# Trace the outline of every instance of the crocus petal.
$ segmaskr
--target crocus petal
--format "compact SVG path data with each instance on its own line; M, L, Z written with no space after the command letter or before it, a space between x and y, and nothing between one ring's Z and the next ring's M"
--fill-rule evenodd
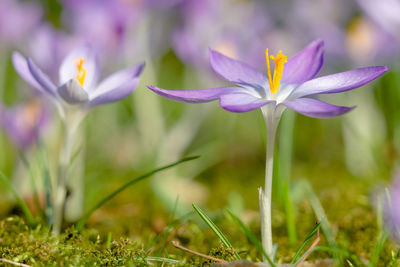
M356 106L350 107L340 106L336 106L319 100L310 98L300 98L289 101L283 102L282 104L291 109L297 112L310 117L319 118L329 118L339 116L352 110Z
M142 63L137 65L117 72L108 77L98 85L96 89L91 92L91 98L94 98L99 96L123 85L129 81L136 78L140 75L143 70L144 66L144 63Z
M82 104L88 102L89 98L88 94L82 87L76 79L70 79L69 81L57 89L58 93L65 102L72 105L78 104Z
M38 90L43 93L43 90L41 86L32 75L29 69L27 61L20 53L16 52L15 51L12 55L12 62L14 67L16 71L25 81Z
M139 78L134 78L114 89L106 92L89 101L89 107L94 107L94 106L106 104L121 100L125 98L131 94L135 89L137 86L139 82Z
M90 92L90 101L89 105L94 106L114 102L122 99L126 97L132 93L136 88L139 82L139 76L143 70L144 66L144 62L133 67L119 71L104 80L95 90Z
M334 74L321 77L308 81L297 87L289 97L291 99L293 99L305 96L319 94L326 94L337 93L346 91L351 90L364 85L369 82L373 80L388 70L388 67L384 66L375 66L373 67L368 67L355 69L344 72Z
M219 105L226 110L230 111L231 112L239 112L237 113L247 112L261 107L265 105L276 101L272 100L268 100L261 98L256 97L252 95L245 93L233 93L231 94L226 94L221 96L220 99Z
M283 72L282 78L282 82L289 84L300 84L313 78L320 70L323 64L324 44L323 39L318 39L314 41L301 51L291 58L288 61L285 65Z
M236 92L242 92L245 90L240 87L223 87L207 89L195 90L167 90L160 88L152 86L146 86L151 90L158 94L171 100L187 103L203 103L212 101L217 99L222 95L231 93Z
M263 84L267 83L267 79L265 75L260 72L247 64L233 59L223 55L220 53L210 49L210 61L211 65L215 72L216 72L225 79L234 83L244 83L242 82L253 84Z
M44 74L42 70L34 63L32 59L28 58L27 61L28 68L32 76L39 85L41 86L42 90L49 94L50 96L55 97L56 97L56 92L57 88L55 85L46 74Z
M95 53L92 47L88 45L83 45L73 50L66 56L61 65L59 72L59 79L60 84L65 84L71 79L76 78L77 72L77 68L76 61L80 59L84 60L83 66L86 70L86 74L83 86L86 90L90 90L94 89L98 79L99 72L97 58Z

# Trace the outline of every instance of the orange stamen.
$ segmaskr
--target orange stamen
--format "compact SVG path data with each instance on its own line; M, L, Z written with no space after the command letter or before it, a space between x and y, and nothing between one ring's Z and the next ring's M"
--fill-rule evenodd
M83 65L85 61L83 58L79 58L74 62L77 68L77 71L76 78L81 85L82 86L83 86L85 79L87 71L86 68L83 67Z
M287 61L287 57L280 50L276 56L270 56L270 58L274 61L275 65L274 73L272 78L269 60L269 56L268 49L266 49L265 56L266 54L267 71L269 84L271 93L274 95L279 89L280 81L282 77L284 66L284 65Z

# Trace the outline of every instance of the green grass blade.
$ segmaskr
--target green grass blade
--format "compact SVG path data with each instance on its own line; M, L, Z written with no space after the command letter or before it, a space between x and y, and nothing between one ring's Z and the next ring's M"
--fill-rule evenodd
M341 255L345 257L350 258L356 265L357 266L364 266L366 265L362 262L358 256L348 251L348 250L337 247L318 246L314 248L313 251L320 251L329 252L333 255Z
M276 266L273 262L269 256L265 251L262 246L262 245L255 235L248 229L240 219L229 210L227 210L228 213L236 224L243 230L247 237L256 247L260 252L267 260L271 267L276 267Z
M385 244L388 239L388 234L384 231L382 231L378 238L378 239L375 245L370 258L370 262L369 266L372 267L374 267L378 265L379 257L383 249Z
M312 230L307 236L298 250L293 258L291 262L291 264L295 264L296 261L301 252L310 240L316 233L320 227L321 226L321 222L320 222L316 224L316 225ZM302 259L304 255L304 254L299 258Z
M314 191L308 180L302 179L297 183L297 187L302 188L303 191L310 203L319 222L321 222L321 228L328 243L331 248L337 248L336 239L331 226L324 209L321 203L318 198L317 194ZM334 252L333 257L339 261L338 255L335 254L335 250L331 250Z
M13 186L5 175L0 171L0 178L2 182L6 185L13 195L17 201L17 202L21 208L29 224L30 225L34 225L35 222L33 217L26 204L23 200L19 195Z
M178 206L179 196L177 196L172 212L170 215L166 229L167 228L169 231L170 227L171 222L172 223L175 216L176 211ZM161 246L159 251L157 255L159 257L161 256L165 248L166 244L168 231L162 231L163 235L162 237L161 235Z
M44 211L46 219L47 224L50 225L53 212L52 203L51 204L52 187L50 174L48 166L48 160L46 152L43 143L41 139L38 139L38 143L39 153L40 154L39 159L42 173L45 192L45 199L46 197L45 206L45 211Z
M233 250L233 247L229 241L221 231L214 223L198 206L193 203L192 205L195 210L203 220L211 229L218 237L224 245L228 248ZM239 260L241 259L238 253L236 252L234 252L234 254L235 258Z
M286 217L286 226L288 234L289 242L292 247L296 244L298 239L297 235L296 226L296 221L293 202L292 199L290 190L289 181L285 181L283 187L284 201L284 205Z
M90 209L86 212L78 222L76 226L77 231L81 230L87 220L91 214L105 203L110 200L123 191L129 187L159 172L173 167L185 162L193 160L199 158L199 156L195 156L191 157L187 157L173 163L153 170L128 182L120 187L116 190L102 199L98 202Z
M179 264L179 261L177 260L161 257L154 257L150 256L145 258L147 259L145 260L150 261L162 262L174 264Z
M38 211L41 218L43 218L43 212L41 208L38 191L35 179L31 165L25 155L24 151L20 150L19 149L19 154L22 161L26 169L28 170L30 179L30 184L32 189L34 201L35 206Z
M161 233L157 235L150 241L145 250L147 254L151 249L152 251L153 247L154 246L158 243L167 235L169 230L174 226L181 222L185 221L194 215L192 211L175 220L170 222L162 231Z

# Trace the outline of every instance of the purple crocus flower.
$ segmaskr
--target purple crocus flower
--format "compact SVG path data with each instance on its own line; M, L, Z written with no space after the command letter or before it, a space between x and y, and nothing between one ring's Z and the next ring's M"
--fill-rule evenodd
M351 90L361 86L373 80L388 70L385 66L366 67L320 77L314 78L321 69L323 62L324 42L319 39L313 42L300 52L288 60L281 51L275 56L269 56L267 48L266 52L267 76L249 65L225 56L210 49L210 60L212 68L222 77L235 85L233 86L199 90L167 90L152 86L147 87L154 92L172 100L189 103L200 103L218 100L221 107L232 112L245 112L261 108L267 127L267 143L265 186L265 192L259 187L259 195L261 222L261 230L263 247L269 257L272 258L273 250L271 220L271 205L274 147L276 132L283 111L288 108L307 116L318 118L328 118L338 116L347 112L354 108L334 105L315 99L315 95L338 93ZM270 57L275 63L275 69L272 76L270 66Z
M383 208L385 221L387 226L391 232L394 239L400 242L400 172L396 173L394 181L388 192L390 194L385 194L383 204L384 202Z
M3 106L0 106L0 124L14 144L23 150L27 149L36 142L40 131L42 130L48 120L48 114L45 109L42 103L38 99L33 99L26 103L20 104L12 108L7 108Z
M0 34L1 44L16 44L19 42L39 23L43 13L41 7L37 4L33 2L23 2L16 0L2 0L0 4Z
M14 51L13 58L13 63L16 70L22 78L32 86L53 100L59 108L63 117L65 113L70 107L79 107L84 110L86 110L95 106L114 102L123 99L132 93L139 83L139 76L144 67L144 63L116 72L96 86L99 74L99 68L95 54L88 44L75 49L68 54L63 61L59 69L59 84L57 87L40 68L29 58L25 59L20 53Z
M53 101L58 108L63 119L65 132L64 137L63 146L60 151L55 194L53 198L53 213L52 220L54 234L59 234L61 228L66 196L66 187L68 167L71 159L71 152L76 130L80 122L90 108L100 105L118 101L130 95L137 86L139 82L139 76L144 67L144 63L116 72L96 86L99 74L99 67L95 54L90 46L85 45L72 50L64 59L59 69L59 86L56 86L46 74L35 64L31 58L25 59L21 54L14 52L12 59L15 68L22 78Z
M271 57L276 65L273 79L269 71L267 76L246 64L223 55L210 49L210 63L215 72L228 81L232 82L235 86L198 90L167 90L152 86L147 86L153 91L165 97L176 101L190 103L200 103L218 100L221 107L232 112L244 112L270 105L274 111L287 107L309 117L324 118L334 117L350 111L353 107L335 106L313 98L315 95L338 93L351 90L366 84L389 69L384 66L377 66L354 69L349 71L333 74L317 78L314 78L321 68L323 63L323 40L316 40L310 44L303 50L288 60L280 51L276 57ZM269 58L267 49L267 65L269 70Z
M259 48L254 41L255 39L259 40L260 36L270 31L271 25L270 17L268 12L255 12L260 6L254 3L250 2L218 1L208 0L201 1L193 0L187 0L181 2L177 7L177 11L181 18L181 22L176 27L172 33L172 47L179 57L186 63L202 69L209 69L208 58L208 47L211 46L216 48L220 51L229 56L237 58L245 58L253 65L257 66L264 61L258 57L253 57L256 51L260 52Z
M355 18L349 25L349 29L347 43L349 54L359 61L366 62L364 61L378 60L386 62L398 58L400 50L399 48L400 40L400 0L383 0L379 1L363 0L356 0L364 14L365 15Z
M65 23L72 31L75 38L93 44L93 48L104 57L105 55L115 57L115 53L121 53L121 49L125 47L127 34L131 27L136 25L143 12L143 4L139 1L135 1L115 0L111 1L105 0L88 0L84 1L74 0L62 0L65 7L64 12Z

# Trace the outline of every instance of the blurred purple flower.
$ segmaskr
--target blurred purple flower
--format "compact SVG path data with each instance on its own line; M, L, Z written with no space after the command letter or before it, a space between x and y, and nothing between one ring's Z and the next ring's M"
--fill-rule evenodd
M393 238L400 242L400 178L398 172L391 187L388 194L384 194L384 216L386 225L392 233Z
M0 39L2 44L16 44L28 34L39 22L42 16L42 11L39 5L35 3L31 2L23 2L16 0L1 0L0 5Z
M400 0L382 0L378 1L370 0L357 0L357 2L361 7L365 13L377 23L383 29L388 33L400 38Z
M359 62L364 62L380 60L384 62L391 61L398 58L400 50L400 0L384 0L380 1L362 0L357 1L365 16L359 16L352 20L349 25L346 43L350 55Z
M27 49L24 50L27 54L31 55L32 58L38 65L43 66L43 71L53 80L57 79L58 75L58 67L61 63L64 56L76 46L77 41L74 37L69 35L64 32L57 30L47 23L43 23L33 31L30 37L30 41L28 45Z
M235 85L231 87L224 87L200 90L167 90L151 86L147 86L153 91L167 98L177 101L189 103L198 103L207 102L219 99L219 105L226 110L233 112L247 112L268 105L274 110L289 108L308 117L325 118L337 116L350 111L354 107L337 106L312 98L316 95L338 93L354 89L371 81L388 70L386 66L378 66L355 69L340 73L314 78L321 68L323 63L323 40L316 40L310 44L303 50L288 60L280 51L276 57L270 56L275 62L275 72L273 77L270 72L268 50L266 52L268 72L268 77L248 65L225 56L210 49L210 60L212 68L221 76Z
M250 2L219 1L207 0L202 1L192 0L187 0L180 3L177 7L181 18L181 22L172 33L172 45L175 51L182 61L199 68L209 68L207 56L209 46L213 47L218 51L235 58L245 58L254 65L258 66L261 61L258 57L253 57L255 50L262 53L262 50L257 50L254 40L267 30L270 24L267 13L262 14L256 13L257 9L257 5Z
M142 3L138 1L115 0L111 1L103 0L90 0L86 1L72 0L64 0L63 2L66 8L64 16L67 25L72 31L74 36L84 42L93 44L97 52L103 55L109 55L119 51L125 41L126 33L129 27L137 22L142 12Z
M95 55L90 47L86 45L77 48L70 52L63 61L59 70L59 86L56 86L40 69L30 58L26 59L20 54L15 51L13 55L13 63L16 70L23 79L35 88L49 97L64 109L71 105L75 106L79 106L85 109L104 104L120 100L131 94L139 83L139 76L144 67L144 62L133 67L122 70L112 75L96 86L99 73L99 67Z
M144 1L147 7L157 9L163 8L161 9L169 8L179 3L188 0L146 0ZM202 1L197 1L200 2Z
M40 132L46 124L48 120L49 115L41 102L37 99L32 99L26 103L20 104L12 108L7 108L0 105L0 123L3 128L9 137L15 145L24 150L28 148L37 141L38 136Z

